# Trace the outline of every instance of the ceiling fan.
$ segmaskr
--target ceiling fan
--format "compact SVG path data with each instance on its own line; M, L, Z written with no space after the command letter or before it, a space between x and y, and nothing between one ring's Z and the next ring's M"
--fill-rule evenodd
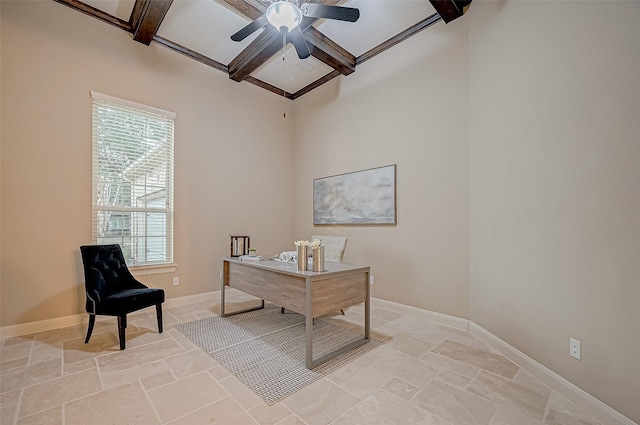
M266 10L265 14L250 23L231 36L232 41L241 41L259 29L269 24L282 33L285 40L293 44L300 59L304 59L310 56L310 51L302 32L312 24L313 20L303 25L303 18L328 19L355 22L359 19L360 13L358 9L354 8L313 3L303 0L301 5L298 0L270 0L271 4Z

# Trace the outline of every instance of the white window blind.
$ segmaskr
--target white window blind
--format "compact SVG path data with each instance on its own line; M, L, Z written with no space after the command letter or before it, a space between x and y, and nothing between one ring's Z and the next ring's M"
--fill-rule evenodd
M93 141L93 242L100 244L117 243L121 245L126 260L129 265L145 265L173 263L173 221L174 113L124 100L91 91L93 103L92 137Z

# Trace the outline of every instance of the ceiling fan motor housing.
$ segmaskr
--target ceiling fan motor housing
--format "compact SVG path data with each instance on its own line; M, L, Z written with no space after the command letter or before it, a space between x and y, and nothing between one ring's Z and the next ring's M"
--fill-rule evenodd
M310 52L303 31L313 24L315 19L331 19L350 22L356 22L360 15L358 8L354 8L313 3L303 0L270 0L271 4L267 8L265 14L254 20L231 36L232 41L241 41L256 31L270 25L283 34L283 43L293 43L300 59L304 59L310 56ZM312 18L304 22L304 28L300 27L304 17ZM298 7L299 1L303 1L302 7Z
M280 31L285 27L288 32L295 28L301 23L303 15L300 9L295 2L287 0L274 1L266 10L265 15L269 23L275 28Z

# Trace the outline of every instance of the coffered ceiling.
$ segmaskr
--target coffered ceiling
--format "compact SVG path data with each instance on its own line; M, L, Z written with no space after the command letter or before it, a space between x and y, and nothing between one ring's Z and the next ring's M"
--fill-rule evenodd
M277 94L294 99L335 78L354 73L360 64L434 24L443 25L461 16L466 10L471 0L312 0L317 3L345 6L360 9L360 18L355 23L336 20L305 18L301 27L305 26L304 35L312 55L304 60L299 58L293 45L287 44L283 47L283 39L279 32L269 25L255 32L240 42L231 41L230 36L263 14L270 3L264 0L53 0L131 33L133 40L148 45L152 42L161 44L177 52L228 74L231 79L243 83L251 83Z

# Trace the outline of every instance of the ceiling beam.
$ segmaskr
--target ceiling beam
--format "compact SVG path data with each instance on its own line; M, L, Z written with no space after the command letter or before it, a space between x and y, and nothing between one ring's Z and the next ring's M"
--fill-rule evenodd
M284 97L288 99L293 100L294 98L292 94L276 87L263 81L257 79L253 77L249 76L244 81L248 82L262 88Z
M86 14L102 21L108 23L126 31L131 33L131 27L130 23L93 7L78 0L53 0L59 3Z
M292 95L292 99L294 100L299 97L322 85L327 82L341 75L341 73L335 70L306 86L296 92Z
M174 0L136 0L131 14L130 23L132 30L134 40L146 45L150 44L157 32L173 1Z
M282 41L279 33L268 27L228 64L229 79L240 82L249 76L262 65L282 49ZM348 75L355 72L356 58L332 40L310 25L304 32L305 38L311 47L311 54L317 59L343 75Z
M268 60L282 48L282 41L280 34L270 29L266 29L254 40L237 56L228 64L229 78L239 82L243 80Z
M432 5L442 18L446 24L462 16L467 10L472 0L429 0Z
M199 53L194 51L179 44L171 41L157 35L153 38L155 42L184 55L199 62L209 66L213 68L223 72L228 73L228 67L225 65Z
M279 33L266 27L259 36L255 39L237 56L228 64L228 70L229 78L235 81L240 82L248 77L272 56L280 50L282 46L281 38ZM260 9L244 0L217 0L222 4L228 7L235 12L251 20L257 19L263 15L266 8Z
M372 58L412 36L438 22L442 20L441 16L437 13L435 13L402 32L401 32L375 47L364 53L356 59L356 64L360 64Z
M249 3L243 0L218 0L219 3L224 5L228 7L235 12L240 14L245 17L251 20L255 20L265 13L266 7L264 9L260 9Z
M348 75L354 72L356 67L356 60L354 56L328 37L314 27L310 27L303 32L307 43L314 47L311 50L311 54L318 59L332 68L344 75Z

